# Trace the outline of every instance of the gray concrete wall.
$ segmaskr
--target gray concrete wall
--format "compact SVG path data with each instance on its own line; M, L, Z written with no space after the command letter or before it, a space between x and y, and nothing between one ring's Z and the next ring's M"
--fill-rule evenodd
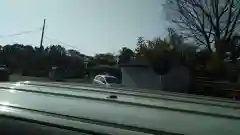
M142 88L155 89L159 89L168 91L183 92L187 92L189 87L190 81L190 76L188 69L183 66L176 66L170 70L167 74L161 76L155 73L151 68L143 67L123 67L121 68L122 74L122 84L125 86L133 88Z
M146 88L159 89L160 86L159 81L159 76L153 72L150 68L142 67L123 67L125 68L121 68L122 74L122 84L125 86L133 88Z
M179 65L178 66L174 66L167 74L163 75L160 76L160 80L162 88L168 91L181 92L188 92L189 87L190 83L190 75L189 71L186 67Z

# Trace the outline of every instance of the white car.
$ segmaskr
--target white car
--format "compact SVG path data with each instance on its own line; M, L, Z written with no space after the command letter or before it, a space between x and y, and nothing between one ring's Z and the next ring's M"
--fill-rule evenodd
M102 85L108 87L116 86L120 86L121 82L116 77L107 75L99 75L95 76L95 77L93 81L93 85L94 84Z

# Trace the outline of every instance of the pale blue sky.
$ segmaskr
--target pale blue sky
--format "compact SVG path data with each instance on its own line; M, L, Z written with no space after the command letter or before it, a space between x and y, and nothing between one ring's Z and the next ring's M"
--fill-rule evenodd
M125 46L134 49L136 46L136 39L138 36L142 36L148 39L154 38L156 36L164 37L166 34L166 30L168 23L165 18L162 7L163 0L0 0L0 45L18 43L34 45L34 46L39 45L41 32L38 30L42 27L43 19L46 18L46 30L45 32L46 36L55 40L44 38L44 46L51 44L62 44L56 40L58 40L68 44L63 46L69 49L72 46L81 52L89 55L93 55L96 53L102 53L109 52L116 53L121 47ZM36 30L35 32L19 36L5 37L1 37L7 35L21 32L29 30Z

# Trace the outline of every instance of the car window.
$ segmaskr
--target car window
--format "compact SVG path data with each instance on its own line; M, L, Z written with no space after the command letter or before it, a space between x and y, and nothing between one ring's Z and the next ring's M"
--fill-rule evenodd
M101 76L96 76L96 78L95 79L99 81L100 81Z
M102 77L100 77L100 81L105 84L106 83L104 78Z
M110 83L114 83L119 84L120 82L117 78L113 77L106 77L106 82Z

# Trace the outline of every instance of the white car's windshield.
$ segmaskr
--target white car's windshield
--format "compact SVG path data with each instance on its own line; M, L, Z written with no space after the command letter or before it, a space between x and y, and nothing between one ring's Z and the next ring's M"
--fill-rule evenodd
M113 77L107 77L105 78L107 83L112 84L120 84L120 82L117 78Z

